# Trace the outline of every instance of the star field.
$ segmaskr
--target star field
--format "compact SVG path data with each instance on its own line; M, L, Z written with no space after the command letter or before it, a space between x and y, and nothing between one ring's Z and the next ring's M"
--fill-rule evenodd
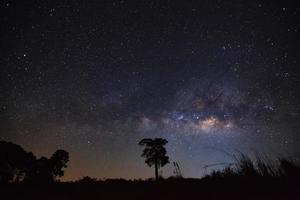
M152 176L152 169L146 167L140 156L141 152L138 141L146 137L162 137L168 140L167 149L171 161L177 161L182 169L183 175L189 177L201 177L205 171L202 166L215 163L232 162L232 158L227 155L239 151L251 154L258 152L270 156L299 157L299 116L300 112L299 89L300 78L299 73L299 6L296 1L167 1L127 1L121 0L101 1L25 1L4 0L0 2L1 51L0 66L0 138L19 144L38 155L49 155L60 147L70 152L70 161L64 180L73 180L87 175L98 178L144 178ZM172 176L173 166L168 165L162 169L165 176Z

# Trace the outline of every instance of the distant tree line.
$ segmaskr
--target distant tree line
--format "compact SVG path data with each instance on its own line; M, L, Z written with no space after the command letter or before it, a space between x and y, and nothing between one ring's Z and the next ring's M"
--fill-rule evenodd
M69 161L69 153L64 150L57 150L50 158L42 157L37 159L32 152L27 152L20 146L13 143L4 141L0 141L0 183L17 182L25 181L27 182L31 182L46 183L53 182L64 175L64 170L67 166L67 162Z

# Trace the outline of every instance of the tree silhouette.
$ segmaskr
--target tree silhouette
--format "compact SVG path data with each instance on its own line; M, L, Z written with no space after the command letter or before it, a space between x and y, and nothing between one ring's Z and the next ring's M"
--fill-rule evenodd
M158 138L153 139L147 138L140 140L139 145L144 146L145 146L145 148L141 156L146 158L145 162L150 168L153 164L155 167L155 177L157 181L158 179L158 169L169 163L169 158L166 154L167 152L164 146L168 142L166 139Z
M36 158L35 157L31 152L27 152L20 146L10 142L0 141L0 183L14 182L18 182L22 180L28 172L32 163L35 162Z
M39 183L46 183L51 182L53 181L53 177L51 175L51 167L49 161L49 159L45 157L40 157L42 158L37 159L30 173L27 177L27 181Z
M64 168L65 168L68 166L66 165L69 160L69 153L67 151L63 150L58 150L51 156L50 160L52 167L52 171L53 179L55 179L58 175L58 177L62 177L64 174Z
M64 174L64 170L67 166L66 164L69 160L69 153L64 150L57 150L49 159L45 157L41 157L41 158L37 160L33 168L32 169L31 173L28 178L29 178L29 181L36 182L41 182L46 183L53 182L55 181L57 177L62 177Z
M64 170L67 166L66 164L69 160L69 153L64 150L57 150L50 158L42 157L38 159L30 152L27 152L20 146L10 142L0 141L0 183L17 182L23 181L38 182L45 182L47 183L55 181L57 177L62 177L64 174Z

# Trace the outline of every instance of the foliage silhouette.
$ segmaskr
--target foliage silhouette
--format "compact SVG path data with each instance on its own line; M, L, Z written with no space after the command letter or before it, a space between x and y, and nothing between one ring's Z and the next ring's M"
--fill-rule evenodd
M14 182L18 182L21 181L29 170L29 166L34 162L36 158L34 156L31 152L26 152L21 146L14 144L10 142L0 141L0 183Z
M52 170L53 178L55 179L57 177L62 177L64 174L64 168L67 168L67 163L69 160L69 153L67 151L63 150L59 149L61 150L57 150L52 156L51 155L50 162L52 166Z
M43 157L38 159L30 152L26 152L21 146L14 144L10 142L0 141L0 183L17 182L25 181L30 182L41 182L46 183L55 181L57 177L62 177L64 174L64 170L67 166L66 164L69 160L69 153L64 150L58 150L52 155L50 159Z
M145 146L145 148L141 156L146 158L145 163L149 166L151 167L153 164L155 167L155 179L158 180L158 169L169 163L169 158L166 154L167 152L165 148L164 149L164 145L166 145L168 141L166 139L158 138L153 139L147 138L140 140L139 145L144 146Z
M57 150L49 159L45 157L42 157L36 161L34 165L28 178L28 181L35 182L40 182L44 183L53 182L55 181L57 177L62 177L64 174L64 170L67 166L66 164L69 160L69 153L64 150Z

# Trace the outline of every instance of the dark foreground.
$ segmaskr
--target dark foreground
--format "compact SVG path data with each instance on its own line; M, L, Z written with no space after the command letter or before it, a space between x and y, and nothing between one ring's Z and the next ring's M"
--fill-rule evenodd
M74 183L57 183L45 185L16 184L6 185L2 185L0 191L0 200L13 199L20 199L24 200L29 199L48 200L75 200L80 199L84 200L95 199L149 199L154 200L173 199L217 199L215 200L226 199L230 200L239 199L280 199L284 200L289 199L300 199L300 185L297 180L283 179L266 179L257 180L242 179L232 180L194 179L174 179L162 180L157 182L153 181L136 181L114 180Z

